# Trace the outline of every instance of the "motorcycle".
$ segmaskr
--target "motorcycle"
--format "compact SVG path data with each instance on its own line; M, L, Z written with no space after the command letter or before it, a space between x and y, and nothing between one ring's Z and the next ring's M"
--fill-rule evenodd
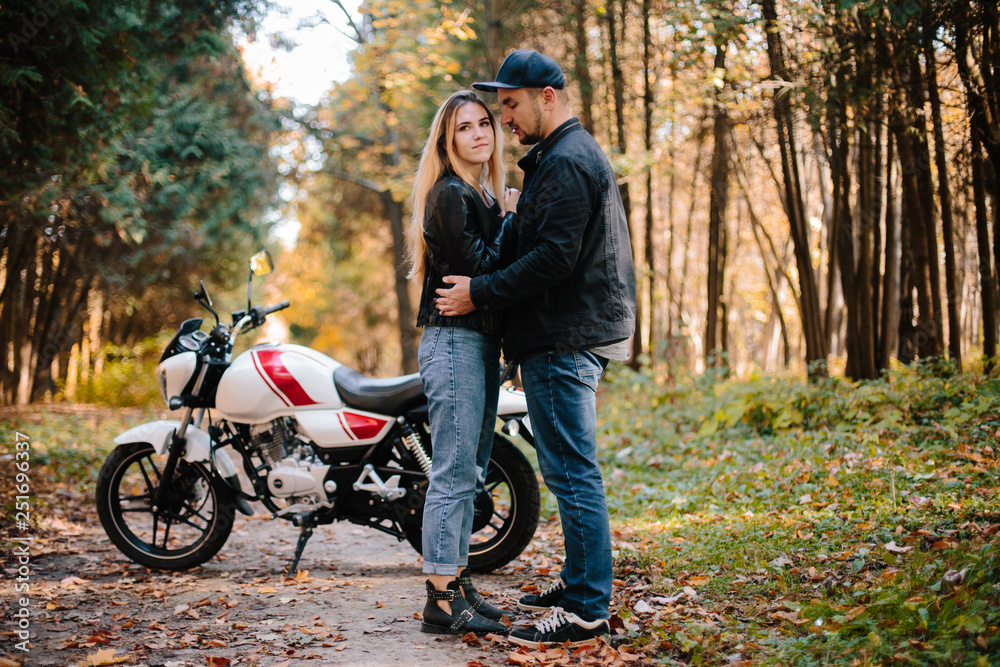
M183 410L180 419L155 421L129 429L113 440L118 446L104 460L95 494L100 521L111 542L128 558L147 567L168 570L189 568L206 562L219 552L230 536L236 511L252 516L251 502L260 502L274 518L286 519L301 530L288 571L294 573L314 528L343 520L388 533L422 551L421 524L433 448L428 427L428 408L419 374L375 380L310 348L294 344L268 343L254 345L233 359L234 346L241 335L264 324L268 315L288 307L288 300L272 306L252 306L253 279L274 271L266 250L250 259L247 308L233 312L231 325L222 323L203 282L193 298L216 318L210 332L201 331L203 317L183 321L162 354L157 373L161 394L171 410ZM496 432L484 487L477 492L468 567L473 571L490 572L517 558L530 541L538 524L540 501L538 481L528 460L509 438L519 435L533 446L524 393L518 389L502 387L498 406L501 434ZM251 492L245 492L231 452L239 459Z

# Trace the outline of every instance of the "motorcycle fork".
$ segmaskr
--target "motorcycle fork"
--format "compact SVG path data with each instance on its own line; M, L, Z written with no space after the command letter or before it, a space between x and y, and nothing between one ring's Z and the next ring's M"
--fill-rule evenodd
M168 447L168 456L153 500L152 509L157 512L164 506L168 488L176 470L177 464L185 448L186 442L186 431L192 420L194 408L189 407L185 412L179 429L171 433L171 441ZM200 423L202 414L198 419Z

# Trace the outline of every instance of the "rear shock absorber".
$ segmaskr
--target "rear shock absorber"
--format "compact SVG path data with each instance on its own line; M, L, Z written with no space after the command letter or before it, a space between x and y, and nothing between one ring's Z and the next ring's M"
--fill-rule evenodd
M413 429L403 416L399 416L396 421L402 426L403 434L401 439L405 446L415 457L425 475L429 476L431 468L431 460L424 449L419 435Z

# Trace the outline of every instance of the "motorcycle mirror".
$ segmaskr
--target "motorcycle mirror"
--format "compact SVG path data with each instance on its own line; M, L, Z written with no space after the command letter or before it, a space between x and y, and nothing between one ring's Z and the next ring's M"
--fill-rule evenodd
M262 250L250 258L250 268L253 275L258 277L266 275L274 271L274 264L270 253L266 250Z
M212 308L213 304L212 300L202 280L199 280L200 289L194 295L195 299L214 316L217 324L219 323L219 318L217 312Z
M202 280L200 280L199 283L200 288L198 292L196 292L194 296L196 300L202 300L206 301L209 307L214 306L211 298L207 291L207 289Z

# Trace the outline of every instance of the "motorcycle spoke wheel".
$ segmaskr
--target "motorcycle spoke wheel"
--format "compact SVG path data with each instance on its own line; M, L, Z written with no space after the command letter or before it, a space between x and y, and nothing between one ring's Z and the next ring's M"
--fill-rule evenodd
M132 443L116 448L104 463L98 484L97 499L99 516L108 536L127 557L146 566L163 569L182 569L203 563L216 554L225 542L231 530L234 513L234 499L212 476L202 463L179 462L161 506L153 508L167 455L156 455L150 444Z

